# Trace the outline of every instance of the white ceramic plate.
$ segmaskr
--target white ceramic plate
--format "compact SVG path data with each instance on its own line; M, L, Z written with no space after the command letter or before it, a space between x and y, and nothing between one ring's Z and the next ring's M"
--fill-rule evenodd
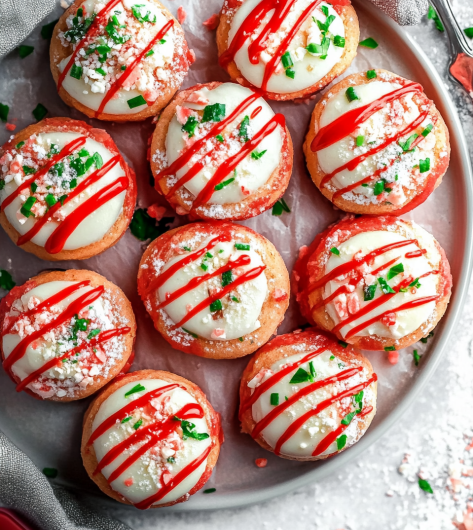
M472 247L472 215L473 201L471 171L464 137L456 112L440 77L416 43L395 24L365 0L357 0L354 4L360 19L362 38L373 37L381 44L377 50L359 49L359 54L348 73L376 67L386 68L421 83L429 97L435 101L450 130L452 153L450 168L441 186L428 201L409 216L433 233L446 250L454 278L454 290L448 311L427 347L419 347L425 354L419 368L414 367L410 350L402 352L399 364L392 368L381 351L368 354L379 377L377 414L368 432L356 446L336 457L320 463L303 463L284 460L264 451L248 436L240 433L236 412L238 381L247 360L215 361L193 357L171 349L154 330L136 293L136 271L144 247L128 232L118 245L101 256L82 262L46 263L17 249L4 233L0 232L0 268L11 270L18 284L48 267L93 269L119 285L131 299L139 324L134 369L151 368L169 370L189 378L201 386L217 410L222 413L226 440L217 466L207 486L218 490L209 496L199 492L188 501L167 510L200 510L234 507L262 501L325 477L358 455L390 428L414 399L430 377L449 341L463 304L470 275ZM97 495L97 503L109 502L88 478L82 466L79 452L82 417L89 401L64 404L37 401L25 394L17 394L5 373L0 371L0 429L40 467L53 467L59 470L58 483L82 489ZM276 104L271 102L272 107L286 115L295 146L294 172L286 199L294 212L277 219L268 212L246 223L273 241L291 270L299 245L311 243L314 235L340 216L311 184L306 172L301 147L313 105ZM31 111L40 100L54 116L67 116L83 119L82 115L64 105L56 94L48 64L46 42L32 36L25 43L35 45L35 54L21 61L15 51L4 60L0 80L1 101L11 106L11 116L21 128L31 123ZM221 0L185 0L180 2L190 14L184 28L191 46L197 51L197 60L184 85L227 79L217 64L214 36L202 27L201 22L220 9ZM147 139L152 130L151 124L105 124L92 120L95 126L106 128L137 172L141 205L149 205L158 199L147 181L149 172L145 158ZM302 322L293 300L280 332L288 332L298 327ZM262 470L256 467L253 460L259 457L268 457L268 466ZM0 141L4 142L9 135L1 130ZM173 1L169 7L175 11L177 7Z

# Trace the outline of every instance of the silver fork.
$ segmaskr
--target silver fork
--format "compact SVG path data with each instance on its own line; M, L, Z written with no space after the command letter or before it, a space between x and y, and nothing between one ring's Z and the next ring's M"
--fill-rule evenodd
M450 75L466 89L469 94L473 97L473 49L453 13L449 0L429 0L435 8L445 27L449 40L451 54L451 58L449 66Z

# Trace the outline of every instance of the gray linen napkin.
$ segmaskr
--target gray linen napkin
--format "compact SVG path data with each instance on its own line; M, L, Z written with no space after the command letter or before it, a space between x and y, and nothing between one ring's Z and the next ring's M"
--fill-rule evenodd
M49 482L28 457L9 441L0 431L0 504L13 508L42 530L130 530L127 526L117 521L99 515L89 507L82 497L57 486L52 487ZM37 25L56 8L58 0L0 0L0 59L24 41ZM370 0L401 25L411 25L419 23L423 15L427 12L428 0Z
M0 504L15 510L24 520L28 521L41 530L131 530L128 526L110 518L100 515L94 511L80 493L71 492L60 486L51 486L50 482L25 454L21 451L0 431Z

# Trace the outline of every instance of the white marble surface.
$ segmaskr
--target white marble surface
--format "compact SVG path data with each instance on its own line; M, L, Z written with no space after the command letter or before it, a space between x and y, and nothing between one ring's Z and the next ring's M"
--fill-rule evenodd
M450 530L455 528L452 523L452 514L466 508L465 495L459 495L460 500L456 506L445 488L448 481L448 467L467 444L454 435L473 426L473 299L469 299L450 350L445 355L434 376L401 421L359 458L335 475L283 497L265 503L244 508L209 512L170 513L137 514L117 508L112 514L136 530L150 530L156 528L172 528L176 530L202 530L215 529L238 530L242 528L267 530L340 530L408 529L437 530ZM465 91L447 77L448 50L446 33L439 33L432 22L425 18L422 25L406 29L417 41L442 75L456 105L473 158L473 101ZM437 481L434 496L421 492L416 481L411 483L397 471L406 452L415 453L432 485ZM463 28L473 26L473 0L455 0L453 6ZM416 475L419 466L412 467ZM473 296L473 284L469 293Z

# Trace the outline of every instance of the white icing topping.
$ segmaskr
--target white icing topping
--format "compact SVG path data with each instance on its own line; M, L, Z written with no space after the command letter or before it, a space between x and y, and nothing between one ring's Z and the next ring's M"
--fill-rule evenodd
M112 323L118 321L124 326L129 322L114 307L114 301L110 292L105 291L103 295L79 312L79 318L90 320L85 331L77 331L77 339L73 339L73 330L76 319L72 319L45 334L28 345L25 355L11 366L13 373L21 380L36 371L53 358L60 357L77 346L87 345L89 334L94 330L109 330L117 327ZM70 360L44 372L41 378L29 384L27 387L45 399L54 395L71 397L97 380L108 377L109 371L122 358L124 351L123 338L117 337L99 345L94 356L88 347ZM12 351L24 338L41 329L64 311L74 300L93 289L89 285L79 289L59 303L32 316L19 318L9 333L2 337L2 348L7 359ZM69 286L78 283L69 281L53 281L36 286L14 302L7 316L13 318L30 309Z
M260 327L259 316L268 292L267 280L264 272L257 277L238 286L227 295L221 299L223 311L211 312L209 306L187 321L183 327L202 338L221 341L237 339L254 331ZM236 237L235 241L219 243L210 251L212 258L200 258L178 271L158 289L157 295L159 302L165 301L166 293L172 293L188 284L191 279L212 272L244 255L249 256L251 260L250 264L233 270L233 279L238 276L263 264L256 241L251 241L249 250L239 250L235 248ZM222 276L220 275L203 283L164 307L163 311L169 316L173 323L179 322L187 313L212 294L222 289ZM165 271L172 265L184 258L180 255L170 260L160 269L160 273ZM205 247L212 238L208 238L196 249ZM202 269L201 264L208 267L206 271Z
M55 152L59 152L66 144L82 136L75 132L49 132L36 135L30 138L23 147L5 155L0 160L0 169L6 185L0 192L0 204L26 180L31 178L30 174L24 175L23 171L15 172L16 166L26 166L38 169L48 161L52 145L56 146ZM122 212L126 192L123 191L87 216L72 233L64 245L64 250L74 250L91 244L101 240L114 224ZM59 174L52 169L47 175L43 176L34 194L38 200L31 211L40 218L47 212L47 206L43 199L51 193L57 201L60 196L67 195L74 184L79 184L89 175L96 170L96 165L92 165L86 173L79 178L67 159L61 160L63 167ZM101 178L74 199L62 206L50 222L46 223L30 241L42 247L62 220L93 195L125 174L119 162ZM22 235L29 231L36 222L33 216L27 218L21 214L21 207L29 197L33 195L31 188L27 188L5 208L5 215L12 226ZM85 144L74 153L76 158L78 152L84 149L91 155L99 152L104 164L114 156L104 145L88 137ZM85 155L83 162L90 157Z
M87 54L88 46L81 50L74 64L82 67L82 75L80 79L71 76L69 71L65 78L62 86L72 97L92 110L98 109L106 93L117 78L123 73L122 66L129 66L171 18L167 12L148 0L141 1L137 4L134 0L122 0L108 15L107 20L115 14L121 27L116 27L117 35L125 38L126 42L114 42L105 29L98 34L98 38L92 40L92 46L107 46L111 49L108 53L106 61L101 62L97 53ZM171 85L177 88L182 82L184 73L180 71L171 71L171 64L175 54L183 54L183 39L172 27L161 40L166 42L158 42L152 47L153 53L143 59L119 90L116 97L106 104L104 112L112 114L134 114L145 109L146 103L130 109L127 101L142 95L150 103L154 102L163 92L166 87ZM98 0L86 0L83 4L86 19L93 13L100 13L105 5ZM132 6L140 6L141 15L157 22L139 22L132 13ZM64 46L69 46L71 41L70 33L66 32L59 35ZM61 73L69 61L70 55L58 64ZM67 20L69 31L73 28L74 15L70 15ZM130 40L126 40L128 34L133 36ZM106 75L97 70L102 69Z
M178 172L171 185L179 179L205 155L206 166L198 174L185 184L185 187L194 197L198 195L224 161L238 152L243 148L244 142L239 135L239 125L246 116L250 117L255 109L262 107L261 111L251 120L248 128L249 138L253 137L257 132L273 118L274 114L270 106L260 97L247 108L235 121L228 125L222 136L225 140L223 150L218 140L210 141ZM275 131L265 137L253 152L259 154L266 151L260 158L255 159L250 152L236 168L236 172L226 176L225 181L231 178L236 179L218 191L214 191L210 200L211 204L239 203L265 185L282 158L282 129L278 126ZM250 89L231 83L225 83L211 90L205 87L199 90L204 105L186 101L184 108L200 110L206 106L218 103L225 105L225 116L227 117L246 99L253 93ZM207 135L214 122L208 122L197 127L194 134L191 138L182 130L183 124L179 122L179 117L176 113L170 122L166 138L166 160L170 166L185 150L197 140ZM154 156L157 161L161 155L157 152Z
M336 402L308 419L298 431L281 446L281 453L288 456L299 457L310 457L319 443L330 433L340 426L341 420L353 409L353 398L349 397ZM307 412L316 408L318 404L347 389L352 388L369 379L368 371L364 368L361 372L343 381L339 381L316 390L298 400L274 419L262 432L265 441L273 448L289 426ZM276 393L280 404L284 403L286 397L290 398L299 391L313 383L309 382L289 384L299 367L310 373L309 362L305 362L285 376L261 395L252 406L252 415L256 423L260 421L276 407L271 404L271 394ZM311 359L316 375L312 381L320 381L355 366L362 366L358 360L346 365L329 350L325 351ZM270 370L263 369L247 384L251 388L256 388L287 365L299 361L316 348L308 349L306 344L293 345L295 354L279 360L271 366ZM355 416L343 434L347 436L346 446L354 444L361 436L358 416ZM375 406L376 396L371 385L364 389L363 408ZM337 444L335 440L321 455L327 455L337 452Z
M111 487L135 505L155 494L162 488L160 480L163 472L173 477L201 455L211 445L211 437L201 440L190 438L184 440L174 431L165 440L160 442L144 454L116 479L111 483ZM124 423L118 422L97 439L93 444L98 462L103 458L105 454L119 443L154 421L163 420L176 414L185 405L198 403L186 390L177 388L152 401L151 408L139 409L133 413L132 418ZM129 403L150 391L169 385L171 383L158 379L146 379L131 382L121 387L107 398L101 405L94 419L92 427L92 432L104 421ZM162 504L175 501L186 494L198 483L206 468L207 458L200 466L155 505ZM128 449L102 470L106 478L144 443L142 442ZM191 418L189 421L195 425L195 432L211 434L205 418ZM141 385L146 389L126 397L125 394L137 385ZM143 419L142 426L135 430L134 426Z
M362 204L377 204L382 200L398 205L403 204L406 198L403 188L413 189L429 175L434 165L435 132L432 130L414 151L404 153L398 142L393 142L377 153L366 158L352 171L345 169L335 174L327 187L333 190L345 188L372 175L378 170L388 165L401 154L400 160L396 162L368 185L356 187L353 191L343 194L343 198ZM375 113L350 135L328 147L317 152L319 164L324 173L329 174L359 156L385 142L388 138L393 137L410 124L428 107L424 105L418 106L413 100L413 93L409 93ZM344 89L328 99L320 118L320 126L324 127L342 115L353 109L366 105L399 88L400 84L393 82L377 80L353 87L359 99L349 102ZM393 191L374 194L375 183L382 178L386 183L385 187ZM429 158L431 170L421 173L413 166L419 166L419 161ZM424 128L433 122L429 116L420 124ZM402 136L401 141L406 141L415 131ZM356 141L358 137L362 137L362 145L357 145Z
M413 243L381 254L368 266L363 265L358 268L363 277L352 292L338 295L333 301L327 304L326 310L336 324L348 318L374 301L384 296L377 278L384 278L392 289L409 277L415 279L432 270L437 270L441 260L434 238L418 225L414 225L415 229L410 232L406 224L406 234L389 231L371 231L358 234L339 245L335 241L331 242L340 252L339 256L331 254L325 269L326 274L341 264L351 261L355 255L361 257L374 250L394 242L417 239L421 249L427 249L427 255L406 259L405 254L420 249ZM399 339L411 333L424 324L426 332L432 328L430 324L435 316L435 300L422 305L395 313L393 318L385 318L383 322L376 322L357 332L356 336L369 336L374 335L390 339ZM436 295L441 275L431 274L420 280L420 287L410 288L405 292L400 292L367 314L342 327L340 332L343 337L352 329L367 321L413 300ZM342 277L331 281L325 286L324 298L328 297L342 285L348 283L349 279ZM370 301L364 301L364 289L371 285L376 285L375 298ZM387 276L389 269L401 263L405 271L387 280ZM374 276L370 273L395 258L399 258L394 263ZM434 268L430 265L428 260L434 263Z
M284 94L303 90L315 84L326 75L341 58L345 48L335 46L331 40L325 60L320 58L321 53L311 53L305 48L311 44L320 44L322 40L322 32L317 24L317 20L325 24L327 17L321 11L322 6L327 8L330 16L336 17L329 27L328 37L345 36L345 28L341 18L331 5L323 2L311 12L304 22L286 50L290 52L293 64L292 68L295 72L294 80L287 76L281 62L267 84L267 91ZM269 11L257 31L250 36L242 47L235 55L235 62L242 75L256 87L261 88L265 67L283 40L296 23L303 12L312 2L312 0L297 0L289 12L278 31L269 35L267 49L262 52L258 64L252 64L249 59L248 50L249 44L258 36L269 21L275 10ZM231 24L227 42L231 43L238 30L253 10L261 0L246 0L236 12Z

